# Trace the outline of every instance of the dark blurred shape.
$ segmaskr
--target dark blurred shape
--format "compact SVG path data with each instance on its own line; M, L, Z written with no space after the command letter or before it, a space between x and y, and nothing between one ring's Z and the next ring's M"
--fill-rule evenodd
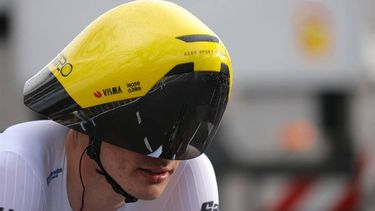
M322 93L319 97L321 114L321 123L323 132L327 135L327 140L332 147L332 151L330 157L326 163L327 167L338 172L352 172L353 168L354 160L353 139L351 131L350 118L350 110L351 94L347 92L337 91L330 91Z
M0 41L6 41L7 38L9 34L9 16L7 12L3 11L0 10Z

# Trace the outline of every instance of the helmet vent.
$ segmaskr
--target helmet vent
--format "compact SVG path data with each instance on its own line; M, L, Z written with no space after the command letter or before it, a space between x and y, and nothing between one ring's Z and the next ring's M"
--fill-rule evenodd
M176 38L181 40L185 42L212 42L219 43L219 39L217 37L210 35L184 35L186 36L182 36L176 37Z

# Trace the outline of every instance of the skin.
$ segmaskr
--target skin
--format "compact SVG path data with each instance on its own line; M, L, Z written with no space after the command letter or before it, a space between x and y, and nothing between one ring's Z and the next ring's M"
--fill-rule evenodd
M140 154L103 142L102 143L100 156L103 166L108 173L125 191L140 199L147 200L155 199L161 195L178 165L180 161L153 158ZM114 192L112 188L106 181L104 177L95 171L99 168L95 161L90 159L85 152L81 164L81 174L85 188L84 201L84 210L96 211L97 210L115 210L125 205L124 197ZM66 138L65 146L67 161L67 191L70 204L73 210L79 210L81 206L81 199L83 191L79 174L79 162L82 154L89 142L88 136L70 129ZM156 174L163 177L152 177Z

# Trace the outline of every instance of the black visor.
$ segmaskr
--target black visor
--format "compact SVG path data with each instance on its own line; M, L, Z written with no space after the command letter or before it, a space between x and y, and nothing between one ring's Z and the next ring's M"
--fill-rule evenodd
M95 117L93 120L96 126L96 136L104 141L129 150L154 157L169 159L190 159L198 156L203 153L216 131L227 104L229 89L229 76L227 71L219 72L194 72L168 75L161 80L146 96L125 104Z

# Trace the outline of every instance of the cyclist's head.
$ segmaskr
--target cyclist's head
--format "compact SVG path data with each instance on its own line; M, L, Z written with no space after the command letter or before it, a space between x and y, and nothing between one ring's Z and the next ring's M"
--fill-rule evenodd
M232 70L230 58L223 44L215 33L193 15L175 4L163 1L145 0L125 4L112 9L95 20L85 29L54 59L44 68L26 82L24 89L24 103L31 109L63 125L114 145L136 152L155 157L170 159L189 159L200 155L210 142L219 124L226 106L231 88Z

